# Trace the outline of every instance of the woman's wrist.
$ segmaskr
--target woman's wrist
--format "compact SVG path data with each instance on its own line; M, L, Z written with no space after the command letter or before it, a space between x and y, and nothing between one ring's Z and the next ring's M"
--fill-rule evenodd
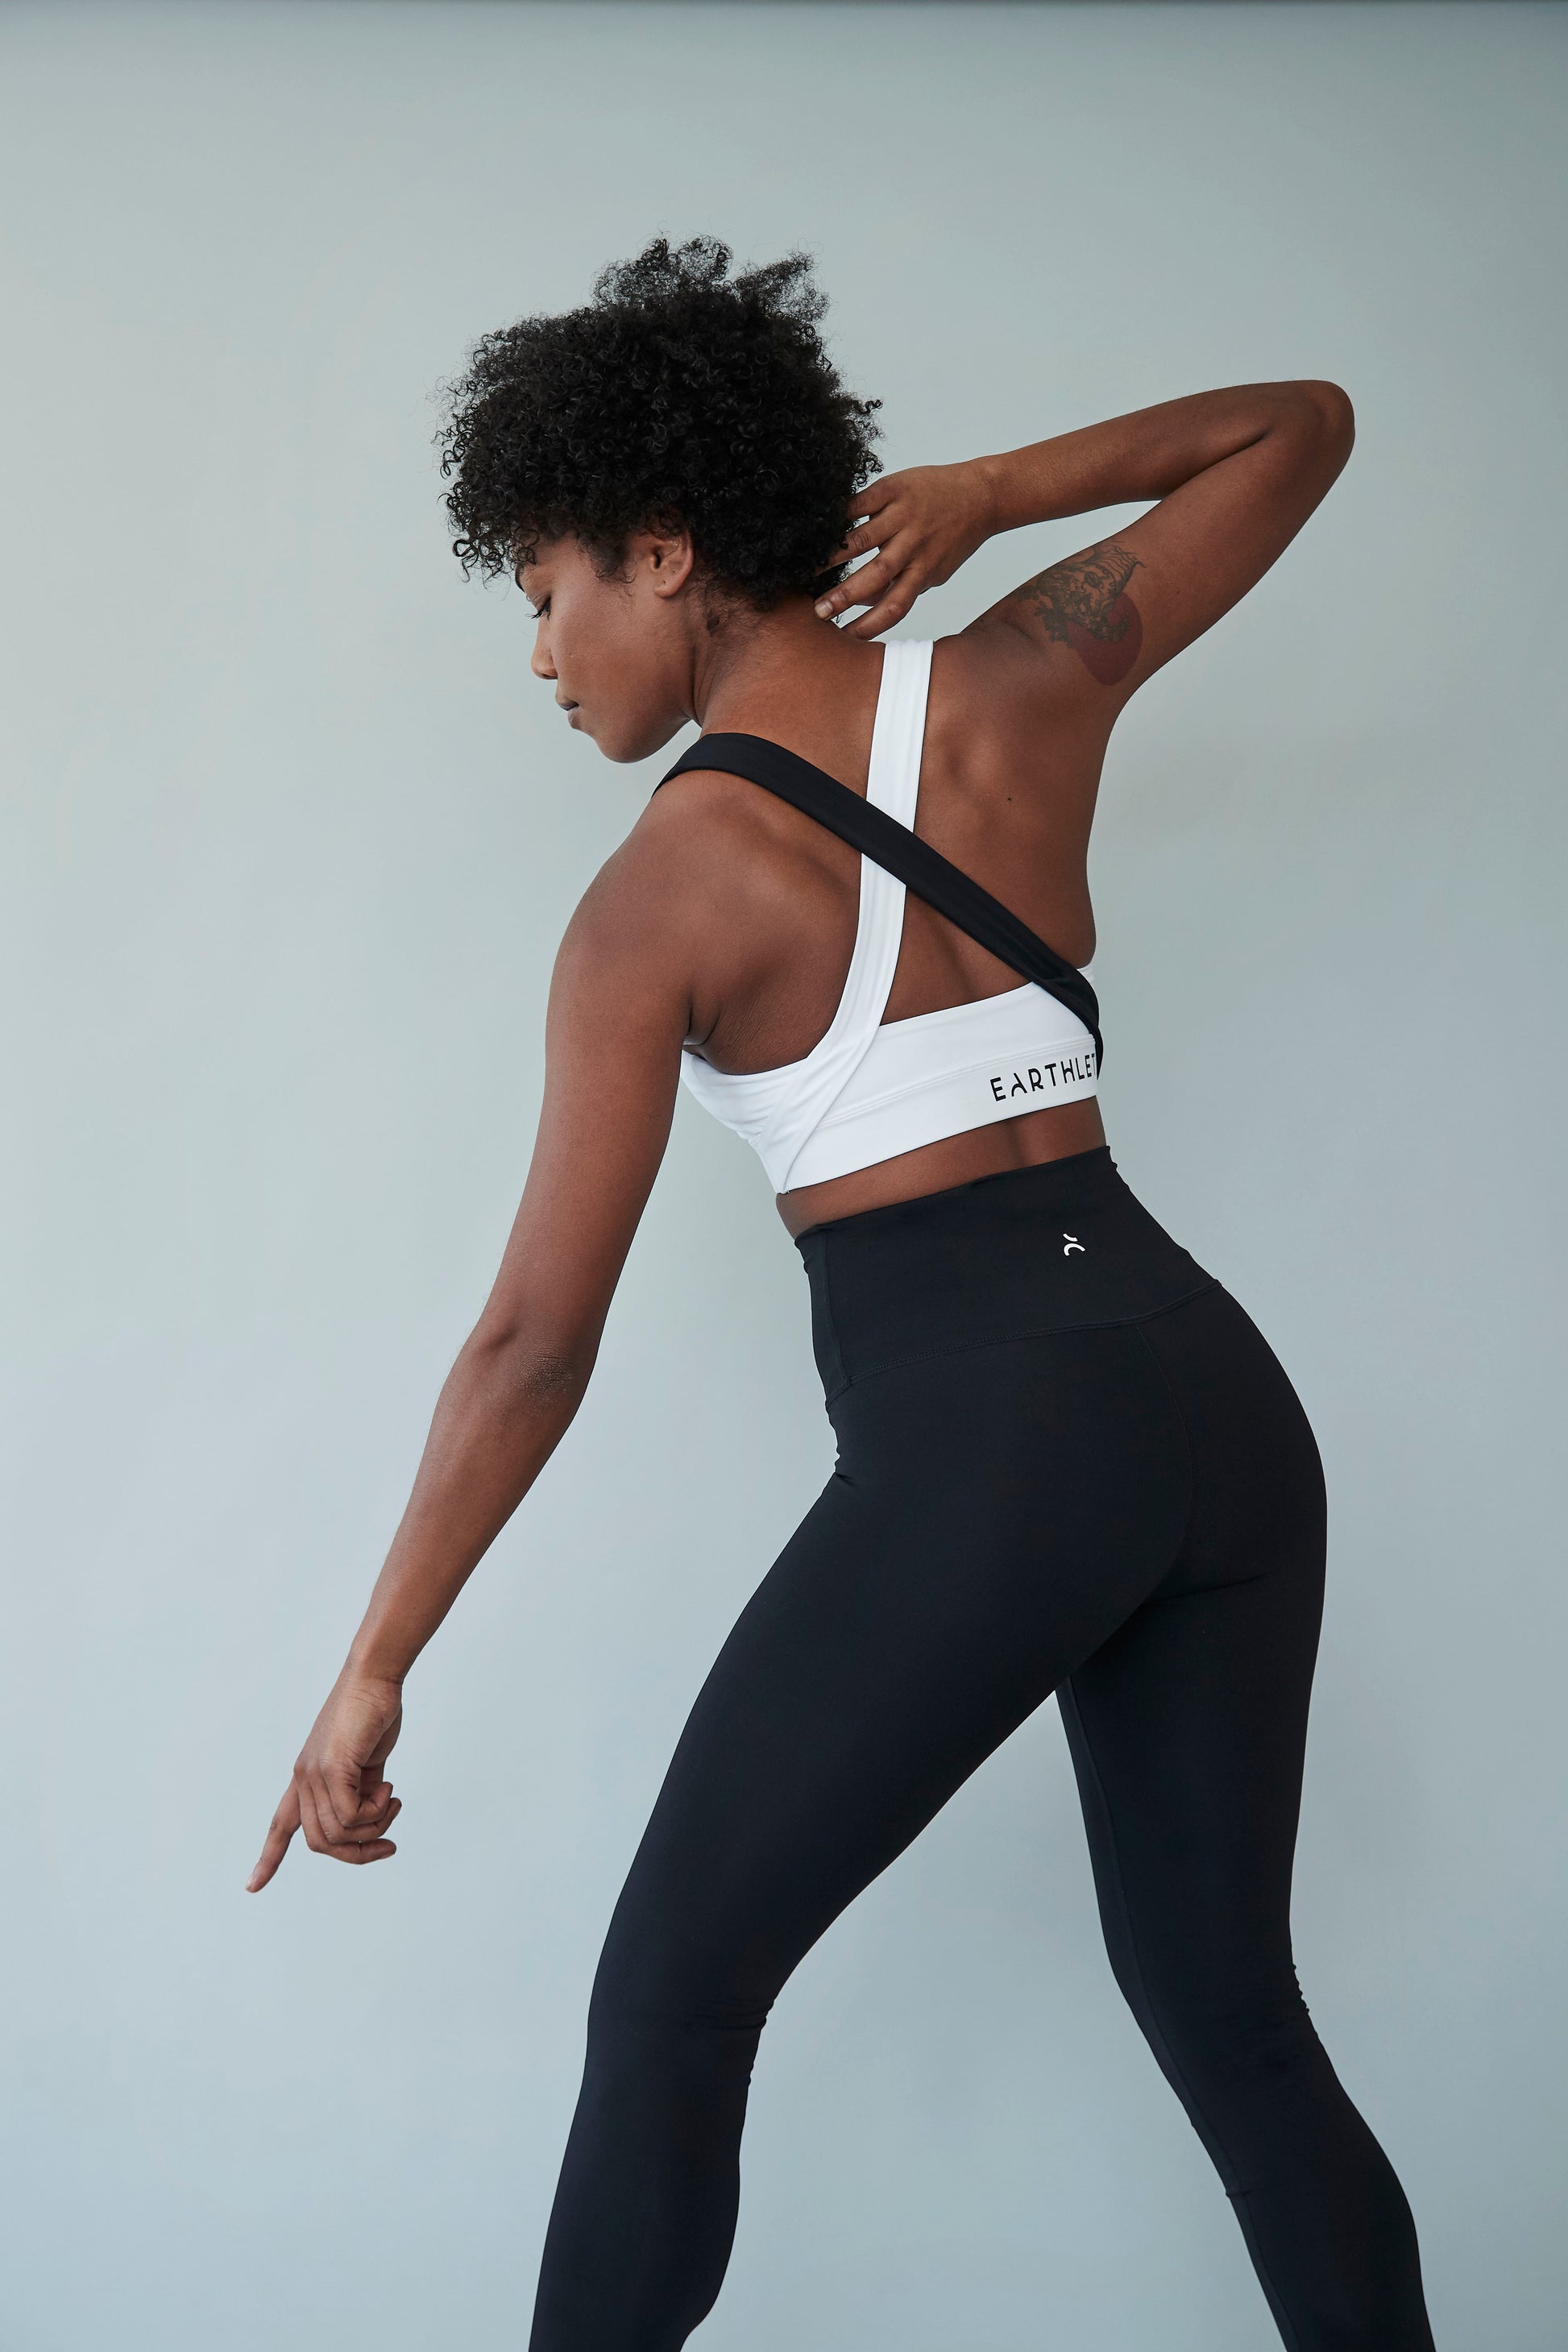
M363 1629L351 1646L339 1678L340 1682L375 1683L400 1688L414 1660L404 1654L403 1647L391 1643L384 1634L366 1633Z
M972 460L981 481L989 519L986 528L986 537L1058 518L1065 509L1058 500L1062 486L1050 457L1051 443L1046 442Z
M966 463L972 480L983 541L1015 527L1015 518L1008 512L1007 456L1002 455L978 457Z

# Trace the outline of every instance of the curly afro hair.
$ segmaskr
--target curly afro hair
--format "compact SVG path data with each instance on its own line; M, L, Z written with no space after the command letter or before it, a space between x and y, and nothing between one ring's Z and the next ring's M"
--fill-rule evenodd
M455 551L468 572L512 572L541 540L575 534L608 574L623 561L629 535L640 529L685 525L705 576L764 610L794 593L819 593L843 575L828 560L843 538L848 500L877 472L875 403L852 396L828 359L816 325L826 306L800 253L731 276L731 250L710 236L672 247L661 236L634 259L607 267L595 281L592 303L558 317L532 317L483 337L447 394L449 414L439 441Z

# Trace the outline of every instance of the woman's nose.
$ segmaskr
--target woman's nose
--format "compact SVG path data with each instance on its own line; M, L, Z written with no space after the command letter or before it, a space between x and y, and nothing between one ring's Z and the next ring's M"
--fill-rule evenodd
M542 622L536 631L535 642L531 659L531 670L535 677L546 680L555 679L557 674L551 652L546 627Z

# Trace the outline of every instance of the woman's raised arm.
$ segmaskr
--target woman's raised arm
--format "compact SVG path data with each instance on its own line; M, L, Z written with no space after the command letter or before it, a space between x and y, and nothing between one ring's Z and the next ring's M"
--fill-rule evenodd
M1010 529L1147 499L1158 502L1130 526L1032 578L972 625L968 635L1006 629L1054 655L1063 683L1125 695L1228 611L1274 562L1331 486L1353 444L1353 415L1348 396L1333 383L1308 381L1227 388L1168 402L1003 455L889 475L858 495L843 555L877 554L816 607L826 619L864 604L869 608L847 625L854 634L873 637L905 616L922 589L944 582L985 539Z
M408 1503L344 1665L302 1749L248 1884L256 1892L273 1877L297 1829L313 1850L353 1864L380 1860L396 1850L386 1835L401 1806L382 1769L400 1731L403 1678L568 1428L588 1384L608 1306L667 1142L690 1003L679 930L643 857L622 851L605 867L570 924L554 968L547 1027L546 1087L536 1145L521 1206L489 1301L443 1387Z

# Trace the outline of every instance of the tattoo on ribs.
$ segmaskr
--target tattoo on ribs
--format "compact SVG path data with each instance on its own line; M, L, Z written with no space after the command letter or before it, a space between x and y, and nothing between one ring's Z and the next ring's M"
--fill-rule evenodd
M1123 678L1136 661L1142 647L1142 625L1137 608L1125 591L1139 561L1115 541L1105 541L1058 563L1030 581L1020 593L1027 598L1048 639L1070 646L1098 682L1109 686Z

